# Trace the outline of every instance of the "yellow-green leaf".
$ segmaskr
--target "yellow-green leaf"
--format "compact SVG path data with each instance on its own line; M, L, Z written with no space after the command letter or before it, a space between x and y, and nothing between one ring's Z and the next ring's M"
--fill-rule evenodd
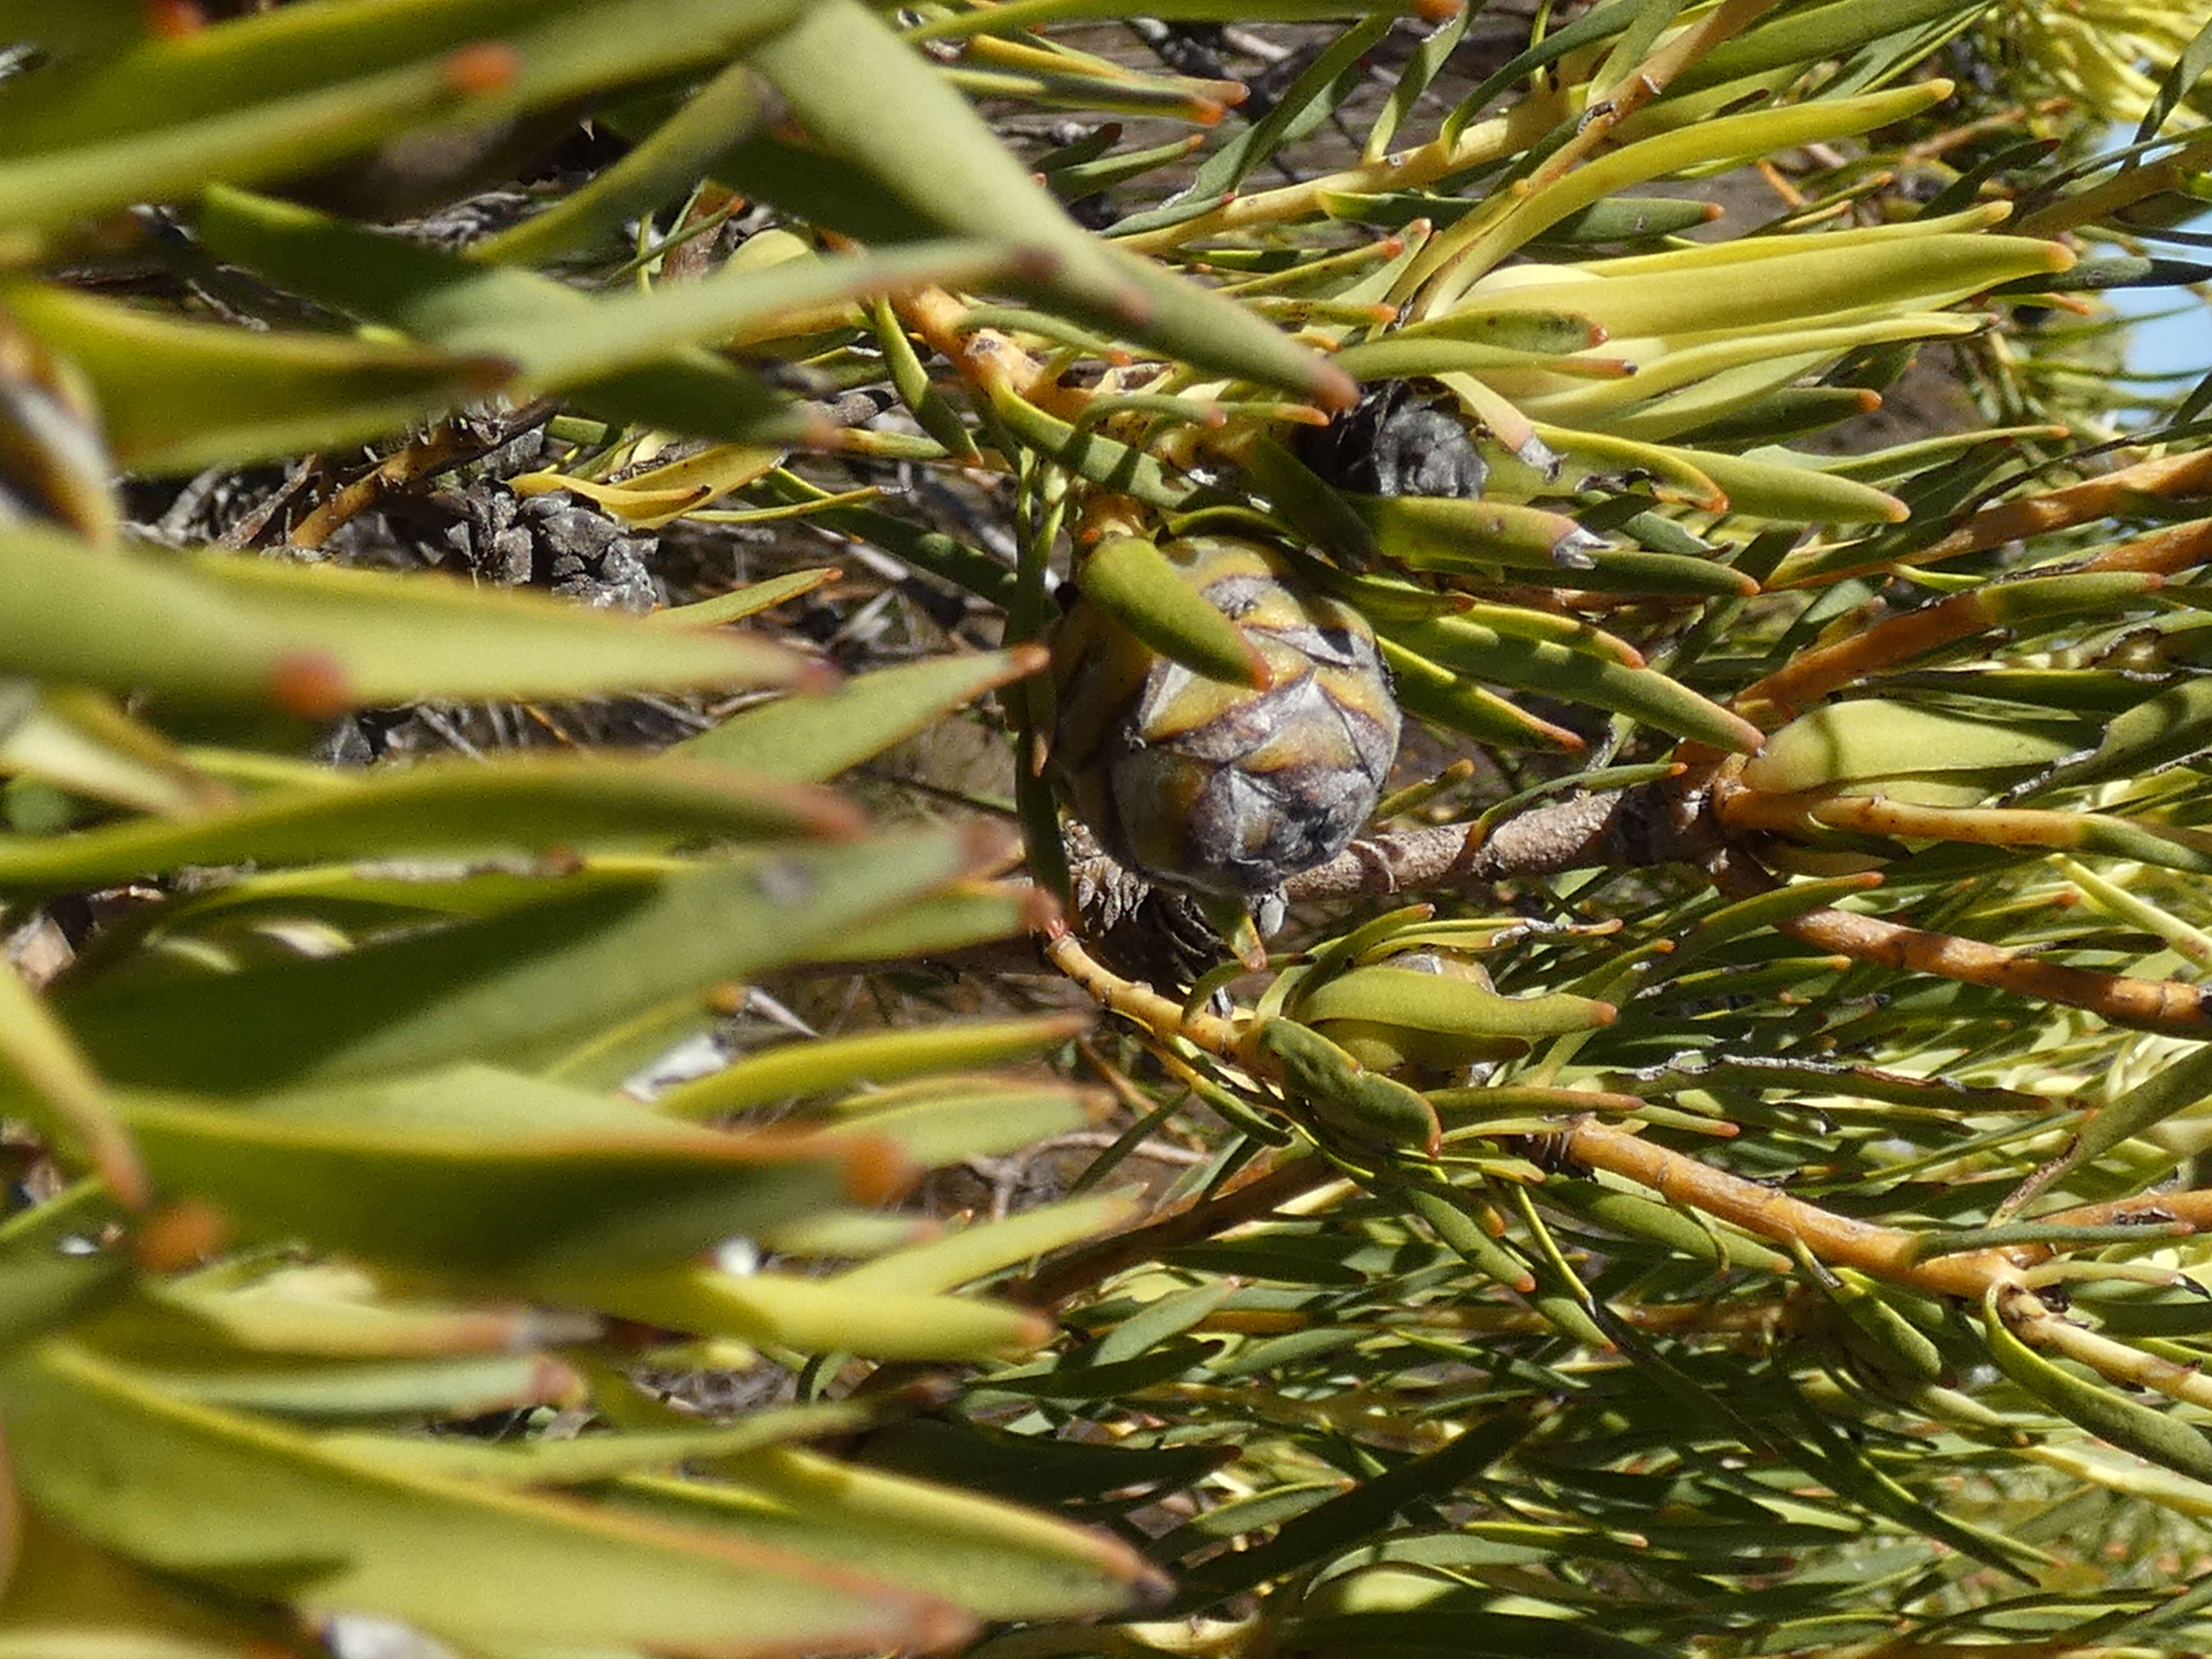
M248 1237L307 1239L324 1249L448 1273L508 1273L549 1264L585 1264L599 1269L681 1260L737 1233L849 1199L885 1196L901 1167L882 1143L771 1130L726 1134L663 1118L645 1108L482 1067L461 1067L418 1079L263 1099L250 1107L222 1109L146 1097L129 1097L121 1108L161 1189L210 1200Z
M143 986L91 981L61 999L62 1015L107 1076L147 1087L230 1093L415 1072L465 1059L499 1063L549 1060L647 1012L780 963L802 959L868 917L944 884L987 848L957 832L938 832L801 852L757 853L694 866L676 865L564 896L559 878L541 883L544 898L526 907L319 959L255 966L221 976Z
M313 717L426 697L580 696L615 690L794 684L812 672L797 655L736 634L676 632L535 595L474 589L444 578L289 564L217 554L194 559L100 550L59 532L22 525L0 530L0 583L9 600L0 611L0 672L213 702L276 707Z
M830 792L695 762L603 756L505 755L488 762L441 760L357 776L334 775L315 787L274 791L231 810L178 821L139 820L106 825L67 836L0 836L0 886L88 886L185 866L253 863L263 866L427 854L470 858L571 848L606 841L659 846L698 837L849 836L861 827L856 811Z
M788 699L744 712L715 729L685 740L675 751L779 777L823 781L932 726L941 717L989 690L1039 670L1045 658L1041 648L1031 646L970 656L942 656L862 676L827 696Z
M346 1610L393 1617L465 1647L633 1647L704 1658L755 1649L837 1652L941 1645L962 1633L967 1621L945 1601L782 1548L751 1546L722 1533L394 1468L321 1446L313 1437L241 1414L180 1401L81 1349L57 1342L27 1354L0 1373L0 1391L20 1485L33 1502L100 1545L149 1566L315 1613Z

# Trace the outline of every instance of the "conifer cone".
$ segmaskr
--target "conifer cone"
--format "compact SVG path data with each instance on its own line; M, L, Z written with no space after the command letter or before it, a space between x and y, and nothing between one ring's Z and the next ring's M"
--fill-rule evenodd
M1258 689L1208 678L1158 654L1090 602L1079 599L1061 623L1054 650L1058 709L1053 750L1059 781L1074 811L1112 856L1158 883L1249 903L1267 900L1285 879L1339 854L1373 811L1397 745L1401 719L1370 628L1350 606L1299 589L1285 561L1260 543L1224 537L1193 537L1162 547L1185 580L1247 635L1269 669L1272 684Z

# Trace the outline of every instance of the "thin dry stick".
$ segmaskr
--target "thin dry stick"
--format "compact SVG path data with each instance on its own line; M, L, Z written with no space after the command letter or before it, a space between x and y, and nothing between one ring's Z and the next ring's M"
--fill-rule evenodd
M1671 862L1704 863L1719 845L1697 793L1662 786L1602 793L1532 808L1505 820L1485 836L1479 824L1460 823L1392 831L1356 841L1334 860L1286 881L1286 897L1297 901L1457 887L1605 866L1644 866Z
M1730 700L1730 706L1769 726L1780 726L1802 708L1856 679L2000 625L2002 620L1991 613L2004 596L2002 586L1955 594L1941 601L1887 618L1831 645L1800 652L1785 667L1754 683ZM2100 569L2142 569L2141 565L2098 564Z
M2198 1231L2212 1229L2212 1189L2143 1194L2032 1217L2034 1224L2072 1228L2118 1224L2177 1222Z
M2163 505L2212 492L2212 450L2197 450L2179 455L2156 459L2030 497L2002 502L1981 510L1959 529L1924 548L1868 562L1864 566L1842 570L1826 566L1817 576L1792 580L1786 568L1767 585L1771 588L1792 587L1810 581L1826 584L1863 569L1898 568L1936 563L2133 510L2147 501ZM2112 562L2092 564L2094 568L2165 568L2160 565L2143 566Z
M2130 511L2145 502L2178 502L2212 490L2212 449L2193 449L2184 456L2161 456L2043 493L1984 508L1940 541L1906 556L1910 565L1949 559L2081 525Z
M1993 1285L2017 1284L2021 1271L2039 1259L2033 1248L1998 1249L1916 1260L1921 1239L1913 1232L1839 1216L1759 1183L1713 1169L1697 1159L1659 1146L1629 1131L1583 1118L1565 1130L1565 1150L1576 1163L1625 1178L1680 1204L1777 1243L1802 1245L1822 1262L1854 1268L1885 1281L1939 1295L1979 1297Z
M413 483L483 456L551 416L557 406L552 399L541 399L498 419L487 429L484 422L459 416L447 419L343 488L294 526L287 538L289 547L307 550L319 548L339 527L373 507L387 495Z
M2027 1288L2012 1285L1998 1291L1996 1308L2008 1327L2025 1342L2074 1360L2116 1382L2151 1389L2187 1404L2212 1407L2212 1378L2203 1375L2195 1365L2181 1365L2097 1334L2056 1314Z
M1115 238L1116 246L1140 253L1163 253L1223 234L1311 218L1329 193L1383 193L1413 189L1524 150L1569 115L1564 97L1554 93L1529 97L1504 115L1471 125L1452 138L1442 138L1381 160L1291 185L1231 198L1207 212L1159 229Z
M2203 989L2173 981L2149 981L2071 968L2002 947L1825 908L1802 914L1783 926L1801 940L1860 960L1924 972L2001 990L2025 998L2082 1008L2122 1026L2186 1036L2198 1036L2212 1026L2212 1006Z
M1092 1288L1119 1273L1156 1260L1163 1252L1215 1236L1266 1216L1289 1201L1341 1178L1340 1170L1322 1158L1307 1156L1287 1162L1262 1161L1243 1172L1216 1192L1060 1260L1029 1278L1005 1285L1000 1293L1024 1306L1049 1308Z
M1859 961L1979 985L2037 1000L2085 1009L2119 1025L2197 1037L2212 1027L2212 1001L2202 988L2174 981L2145 980L2066 966L2030 953L1821 906L1777 921L1776 926L1803 943ZM1781 890L1782 883L1740 853L1717 861L1712 872L1721 890L1733 897L1747 898Z
M2168 576L2179 574L2212 558L2212 519L2201 519L2166 527L2102 551L2084 562L2085 571L2139 571Z

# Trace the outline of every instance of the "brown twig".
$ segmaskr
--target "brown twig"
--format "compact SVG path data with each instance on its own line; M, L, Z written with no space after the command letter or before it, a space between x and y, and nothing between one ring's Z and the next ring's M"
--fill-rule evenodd
M1859 961L1998 989L2028 999L2085 1009L2118 1025L2197 1037L2212 1027L2212 1002L2202 988L2173 981L2144 980L2066 966L2031 953L1821 906L1777 921L1776 926L1801 942ZM1784 884L1739 850L1714 864L1716 883L1730 896L1747 898L1779 890Z
M2037 1251L2027 1247L1978 1251L1917 1260L1921 1241L1915 1232L1846 1218L1652 1143L1637 1133L1584 1118L1566 1129L1563 1149L1577 1164L1635 1182L1666 1198L1779 1243L1802 1245L1825 1264L1852 1267L1881 1279L1932 1294L1978 1297L1993 1285L2015 1283L2023 1269L2040 1258Z
M2212 1190L2195 1189L2185 1191L2142 1194L2038 1215L2033 1218L2037 1224L2071 1228L2154 1222L2179 1222L2199 1231L2212 1229Z
M1310 1156L1284 1161L1268 1160L1255 1164L1214 1193L1060 1260L1030 1277L1006 1285L1001 1293L1018 1304L1040 1308L1052 1307L1176 1247L1214 1237L1267 1215L1285 1203L1343 1177L1327 1159Z
M1705 864L1719 848L1700 793L1667 781L1530 808L1505 820L1484 836L1477 824L1462 823L1390 831L1355 842L1334 860L1288 879L1285 894L1293 901L1401 893L1553 874L1591 867L1644 867L1669 863Z
M2212 1382L2194 1365L2179 1364L2087 1329L2056 1313L2023 1285L1998 1285L1993 1304L2000 1318L2022 1341L2081 1364L2112 1382L2160 1391L2178 1401L2199 1407L2212 1407Z
M291 529L286 545L299 550L318 549L341 526L374 507L387 495L407 485L482 457L552 416L558 408L556 400L539 399L489 422L459 416L445 420L332 495Z
M1841 569L1824 561L1818 576L1795 578L1786 563L1766 585L1771 589L1791 587L1810 581L1824 585L1862 571L1934 564L2130 511L2145 501L2162 505L2212 492L2212 450L2193 450L2183 454L2154 459L2032 496L2003 501L1982 509L1959 529L1923 548L1867 561L1864 564ZM2098 569L2165 568L2115 562L2092 565Z
M1996 584L1951 596L1937 602L1882 619L1832 644L1802 651L1784 667L1756 682L1730 700L1730 706L1771 728L1788 721L1798 710L1856 680L2002 624L1995 611L2004 598L2003 585ZM2143 569L2140 565L2096 565L2105 570Z
M1440 138L1399 154L1295 184L1229 198L1207 212L1164 228L1117 238L1117 245L1139 253L1164 252L1228 234L1308 218L1328 192L1377 193L1413 189L1526 149L1569 114L1565 100L1558 93L1539 93L1517 104L1505 114L1470 125L1453 138Z

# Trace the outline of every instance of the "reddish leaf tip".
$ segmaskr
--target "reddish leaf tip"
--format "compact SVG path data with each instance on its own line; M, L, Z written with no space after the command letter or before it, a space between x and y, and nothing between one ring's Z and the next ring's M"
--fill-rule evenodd
M960 836L963 864L971 870L987 870L1003 866L1019 853L1020 836L1006 825L980 820L961 826Z
M1175 1592L1174 1581L1164 1572L1146 1564L1130 1582L1129 1586L1135 1611L1141 1613L1158 1613L1171 1604ZM1223 1467L1237 1460L1231 1458L1224 1460Z
M893 1141L880 1136L856 1137L844 1144L843 1179L846 1195L856 1203L872 1206L892 1202L910 1188L920 1172Z
M950 1376L933 1375L913 1378L887 1390L884 1396L913 1411L922 1412L941 1409L958 1400L965 1391L963 1384Z
M1120 1103L1119 1098L1106 1088L1077 1088L1074 1092L1078 1107L1086 1121L1095 1126L1103 1124L1111 1119Z
M520 366L511 359L491 354L469 354L460 361L459 384L462 390L472 396L485 396L498 391L514 380L520 371Z
M447 54L441 68L447 84L455 92L467 97L485 97L504 91L520 78L523 68L521 54L511 43L497 40L485 40L463 46Z
M547 878L558 878L576 875L585 867L585 859L574 848L554 847L543 849L533 862L535 873Z
M133 1144L123 1131L117 1127L107 1133L94 1133L89 1154L92 1164L116 1202L127 1210L143 1210L153 1196L150 1180Z
M1054 934L1065 931L1065 922L1060 906L1054 896L1041 888L1032 888L1023 900L1020 908L1020 924L1026 932Z
M968 1645L976 1633L976 1623L966 1614L946 1604L932 1602L915 1613L908 1621L906 1632L908 1644L922 1652L950 1651Z
M1156 307L1152 299L1140 289L1133 286L1121 286L1114 290L1110 302L1110 309L1114 316L1123 323L1139 328L1150 323L1156 313Z
M806 830L824 840L842 841L855 839L866 832L867 817L860 808L841 795L825 790L807 802L802 815Z
M1021 283L1039 283L1050 280L1060 270L1062 262L1057 255L1047 248L1024 244L1014 249L1009 263L1009 272L1012 278Z
M1723 711L1725 719L1735 734L1734 746L1738 752L1747 755L1755 754L1763 747L1766 735L1759 726L1738 715Z
M218 1254L229 1241L233 1230L228 1218L212 1205L200 1199L185 1199L168 1204L147 1218L140 1227L133 1243L133 1255L143 1269L155 1273L173 1272L194 1266Z
M519 1405L577 1406L588 1399L589 1389L581 1375L570 1366L549 1356L535 1356L523 1391L526 1397L515 1402Z
M1360 395L1358 381L1334 364L1317 360L1310 374L1309 390L1312 400L1325 409L1340 411L1351 410L1358 402Z
M333 719L350 710L357 700L343 668L335 659L320 652L298 652L281 657L270 674L266 687L270 702L283 711L311 720Z
M196 33L205 27L206 18L195 0L144 0L143 15L147 33L158 40L179 40Z

